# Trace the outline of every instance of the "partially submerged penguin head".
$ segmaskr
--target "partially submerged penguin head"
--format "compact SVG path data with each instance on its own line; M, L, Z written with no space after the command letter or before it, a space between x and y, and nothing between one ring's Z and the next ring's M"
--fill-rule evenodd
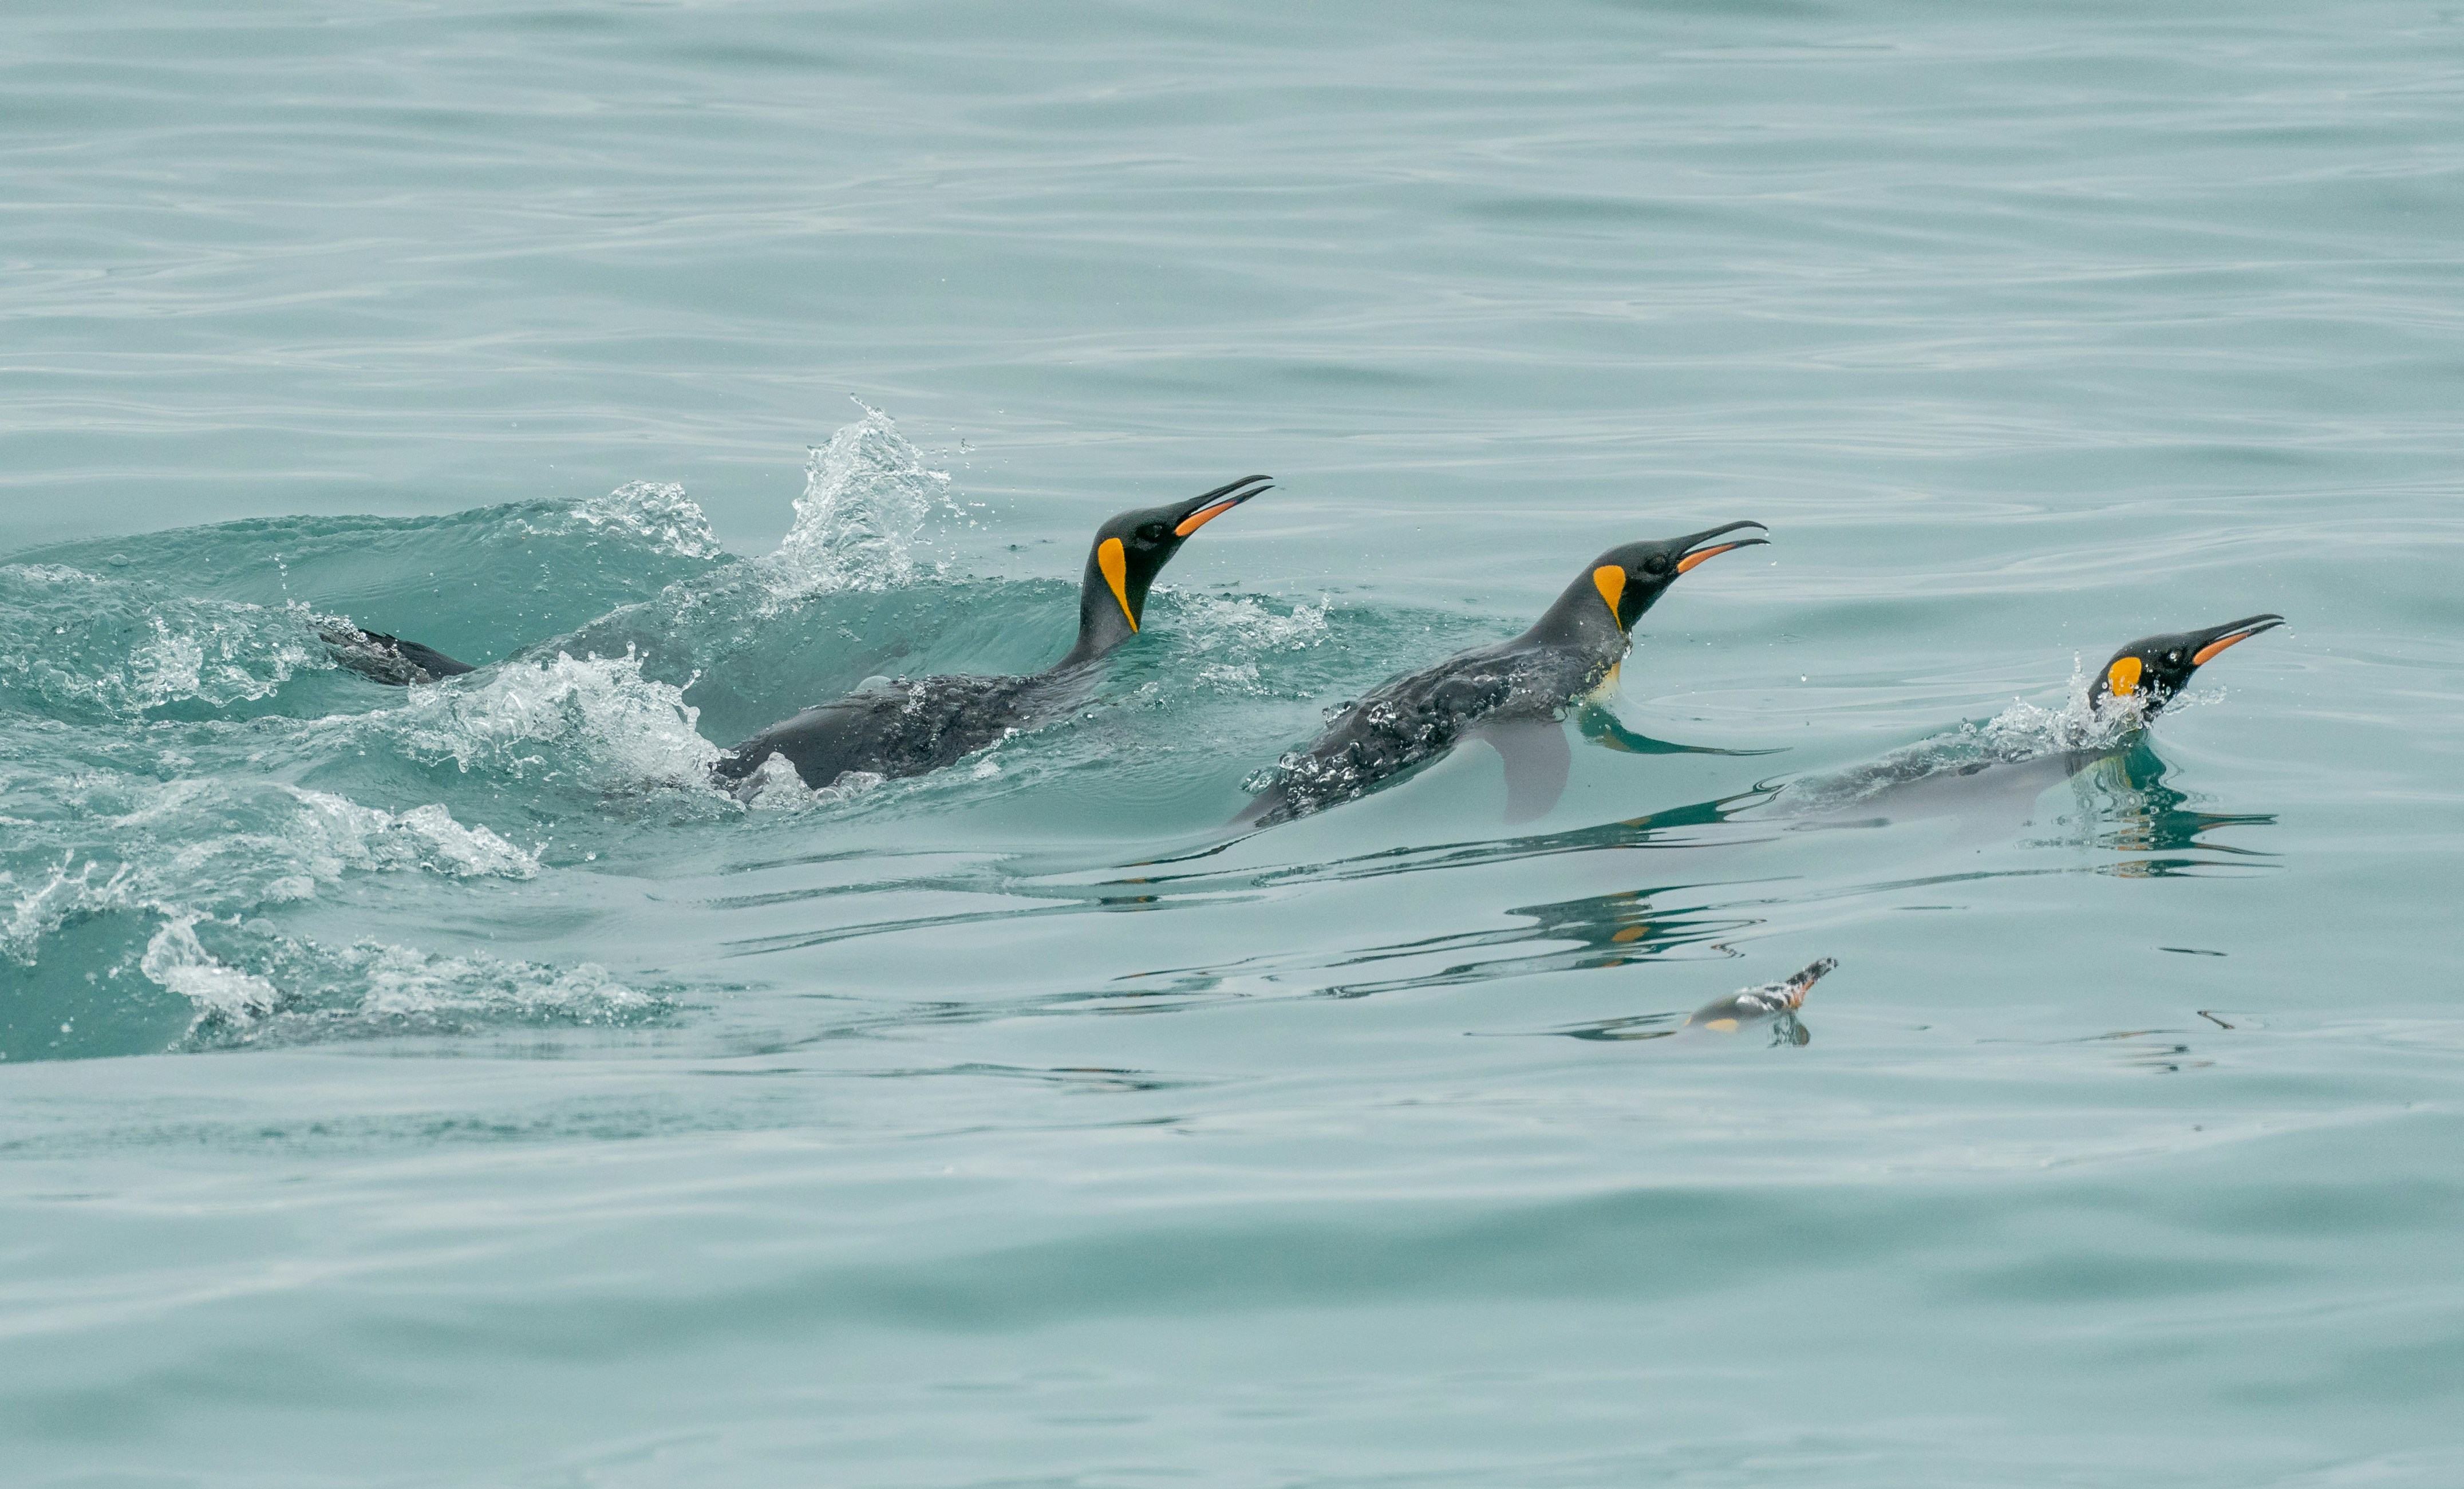
M1063 665L1098 658L1136 633L1143 623L1143 612L1152 583L1184 542L1206 523L1269 489L1269 476L1252 475L1182 502L1121 513L1105 522L1094 536L1082 584L1080 641Z
M1761 522L1737 521L1682 537L1629 543L1607 551L1595 559L1544 616L1540 626L1551 631L1602 634L1617 642L1620 654L1624 635L1679 577L1717 555L1769 541L1759 536L1714 541L1743 529L1766 530ZM1613 634L1600 629L1601 621L1614 623Z
M2201 630L2152 636L2130 643L2119 650L2097 677L2091 691L2091 707L2101 711L2109 699L2123 697L2139 699L2143 716L2150 719L2188 685L2193 671L2234 645L2285 623L2282 617L2269 612Z

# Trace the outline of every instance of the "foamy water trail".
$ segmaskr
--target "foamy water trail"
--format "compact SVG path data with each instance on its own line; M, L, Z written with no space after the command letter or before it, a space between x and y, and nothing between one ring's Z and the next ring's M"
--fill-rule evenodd
M561 652L544 661L516 659L473 677L411 690L401 707L365 716L355 727L376 734L414 758L519 778L574 779L603 787L703 781L721 752L697 732L698 710L684 701L682 687L643 676L641 658L629 649L624 655L577 657Z
M667 997L631 987L593 961L559 966L473 953L450 956L371 939L335 948L255 926L190 919L169 922L149 943L139 969L148 979L189 999L197 1011L184 1041L189 1047L221 1047L421 1033L464 1033L489 1026L617 1024L661 1016L671 1006Z
M142 578L92 573L64 564L0 565L0 695L13 695L37 707L127 718L165 705L194 701L216 707L265 699L300 672L334 669L319 634L337 623L302 604L275 605L169 594Z

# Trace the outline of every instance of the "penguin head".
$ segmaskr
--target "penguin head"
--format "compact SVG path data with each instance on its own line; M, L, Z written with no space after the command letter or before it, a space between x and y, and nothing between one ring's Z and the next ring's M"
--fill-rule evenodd
M1611 549L1597 558L1570 594L1592 590L1613 617L1620 633L1627 631L1677 579L1706 559L1733 549L1769 542L1765 537L1750 537L1715 543L1711 540L1742 529L1765 530L1760 522L1738 521L1679 538L1633 543Z
M1265 475L1253 475L1185 501L1121 513L1100 525L1091 547L1082 586L1081 639L1073 657L1106 651L1138 631L1151 584L1184 542L1203 525L1270 488Z
M2111 658L2093 684L2090 706L2101 710L2110 697L2135 697L2141 700L2144 716L2151 717L2188 684L2192 672L2223 651L2246 639L2284 624L2282 617L2270 612L2201 630L2150 636L2126 645Z

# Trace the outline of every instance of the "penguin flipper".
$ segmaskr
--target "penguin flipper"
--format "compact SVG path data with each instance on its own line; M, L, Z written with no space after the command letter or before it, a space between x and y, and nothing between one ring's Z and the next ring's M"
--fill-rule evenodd
M1560 799L1571 774L1571 749L1561 723L1544 719L1489 720L1475 727L1468 735L1494 746L1504 762L1507 793L1505 821L1510 826L1544 817Z

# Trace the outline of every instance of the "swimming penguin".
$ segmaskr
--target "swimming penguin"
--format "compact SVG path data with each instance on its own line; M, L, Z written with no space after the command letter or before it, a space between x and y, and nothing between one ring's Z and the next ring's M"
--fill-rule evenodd
M2144 637L2117 650L2090 688L2089 705L2095 728L2080 730L2077 718L2057 718L2057 729L1991 745L1993 753L1977 757L1973 729L1919 742L1855 768L1791 782L1768 803L1767 815L1829 820L1860 826L1943 818L1959 819L1958 847L2005 841L2028 820L2040 795L2079 773L2145 747L2145 726L2186 688L2194 670L2236 644L2284 624L2283 617L2269 612L2200 630Z
M423 645L385 634L347 627L320 632L338 665L388 686L411 686L471 672L476 668Z
M1630 628L1679 577L1713 556L1769 540L1756 536L1704 546L1722 535L1764 524L1742 520L1680 538L1634 543L1610 550L1593 560L1530 629L1512 640L1467 650L1421 670L1397 677L1346 709L1312 744L1280 762L1278 777L1235 821L1271 825L1358 797L1476 734L1495 744L1507 764L1507 821L1524 821L1544 814L1562 792L1572 761L1558 718L1568 706L1609 686L1631 645Z
M1815 982L1838 966L1836 958L1822 957L1785 980L1747 989L1715 1000L1693 1012L1678 1032L1693 1031L1725 1034L1735 1033L1742 1027L1793 1015L1800 1007Z
M1097 680L1093 664L1138 632L1152 582L1187 538L1202 526L1270 488L1265 475L1251 475L1183 502L1119 514L1098 528L1083 575L1078 642L1065 657L1045 672L1024 676L944 676L883 681L770 726L739 744L714 768L719 782L749 799L768 760L779 757L809 787L821 790L854 771L891 778L914 776L946 766L1009 734L1067 712L1088 700Z
M2090 706L2101 714L2115 698L2138 699L2142 719L2151 719L2187 685L2193 671L2234 645L2285 623L2280 615L2266 613L2197 631L2151 636L2131 643L2120 649L2101 670L2091 691Z

